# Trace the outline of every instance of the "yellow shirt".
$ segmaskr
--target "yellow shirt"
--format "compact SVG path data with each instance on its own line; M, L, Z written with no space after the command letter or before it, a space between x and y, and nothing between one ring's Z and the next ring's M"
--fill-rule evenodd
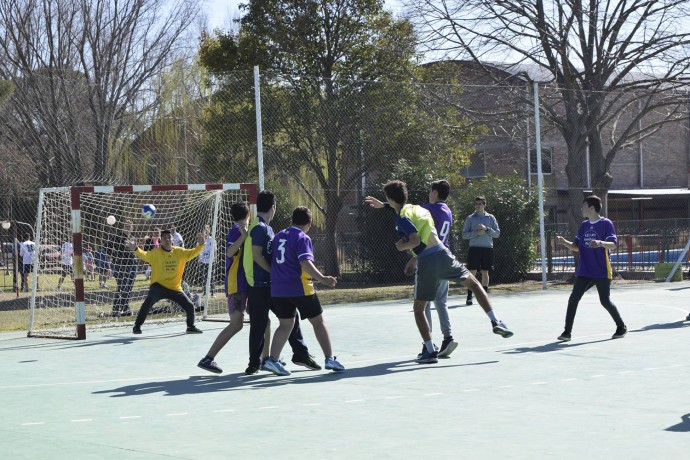
M174 291L183 292L181 282L186 262L192 259L200 254L204 247L204 242L196 247L189 249L173 246L172 250L168 252L159 247L147 252L138 248L133 252L136 256L150 264L152 268L150 284L157 283L166 288Z

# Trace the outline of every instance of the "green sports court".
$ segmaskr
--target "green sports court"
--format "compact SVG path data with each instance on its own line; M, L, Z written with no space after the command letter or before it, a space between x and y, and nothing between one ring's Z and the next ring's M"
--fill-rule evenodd
M261 458L290 459L378 459L382 458L485 459L611 459L686 458L690 447L690 385L689 322L684 321L690 307L690 282L614 286L612 296L630 330L624 339L610 340L616 327L591 290L580 303L571 343L555 343L563 324L569 289L492 295L497 314L516 332L509 340L493 334L488 319L478 305L465 306L463 297L450 298L453 335L460 345L451 357L431 366L413 363L422 345L411 313L411 300L327 306L324 311L337 359L348 368L341 374L293 367L288 346L284 351L291 375L280 378L266 372L246 377L248 324L215 359L225 372L217 376L195 367L225 323L199 322L203 335L185 335L183 322L144 325L142 336L132 336L131 325L90 333L85 341L26 338L24 333L0 334L0 408L0 457L4 459L232 459ZM324 360L309 324L302 325L312 355Z

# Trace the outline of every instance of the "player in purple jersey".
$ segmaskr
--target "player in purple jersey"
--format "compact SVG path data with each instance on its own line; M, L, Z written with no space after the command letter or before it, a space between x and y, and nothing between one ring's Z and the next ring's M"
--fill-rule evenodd
M450 184L445 180L438 180L431 183L431 188L429 192L429 203L421 206L429 211L433 219L440 241L449 249L449 236L453 221L452 213L445 201L449 195L450 189ZM451 332L451 325L447 305L447 300L449 288L449 280L440 280L434 303L439 319L440 326L444 337L441 347L438 351L438 357L448 357L457 348L458 343L454 341ZM425 310L425 314L429 324L430 332L432 329L431 302L427 302ZM410 263L416 262L416 258L411 258Z
M264 363L264 368L278 375L290 375L290 371L286 369L278 359L283 348L294 325L296 310L300 313L302 319L307 318L313 326L315 335L324 353L326 370L342 371L346 369L333 357L330 336L323 317L323 310L315 291L313 281L315 280L331 287L335 286L337 281L335 277L325 276L315 267L312 243L307 233L311 227L312 221L311 211L305 207L296 207L292 215L292 226L279 232L274 238L272 245L273 250L271 264L271 290L272 304L271 309L279 319L280 323L274 334L269 358Z
M600 198L592 194L584 199L581 207L582 215L586 220L581 223L577 236L573 242L566 240L561 236L556 236L556 242L569 248L573 251L579 252L579 260L576 272L576 279L568 302L564 332L558 337L558 341L570 341L574 321L579 301L587 290L596 285L601 304L609 312L617 327L612 339L623 338L627 332L627 328L614 304L610 301L610 288L612 277L612 270L610 262L609 251L617 247L617 239L613 223L599 214L602 206Z
M235 223L228 233L226 241L226 291L230 323L218 336L203 359L198 363L198 367L213 373L222 373L222 369L217 364L214 359L231 338L243 328L244 316L247 310L248 286L244 273L242 261L242 253L244 242L247 236L249 223L251 215L247 203L241 202L232 204L230 211L231 217Z

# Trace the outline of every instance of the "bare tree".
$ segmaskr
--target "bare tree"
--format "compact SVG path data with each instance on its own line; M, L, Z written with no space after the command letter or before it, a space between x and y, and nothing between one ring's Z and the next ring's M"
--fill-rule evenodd
M589 186L598 194L605 196L612 183L611 164L620 150L649 136L666 124L687 119L690 29L687 25L689 1L642 0L622 1L591 0L587 2L575 0L546 1L542 0L407 0L408 15L417 23L427 49L435 55L472 60L481 64L501 64L502 68L530 65L546 76L545 83L552 85L541 105L543 116L560 131L568 147L568 160L566 171L570 189L570 223L579 221L579 207L583 189ZM584 156L588 150L592 183L587 183Z
M4 123L17 141L24 139L25 149L31 153L43 184L55 185L82 180L88 177L98 180L113 180L112 159L127 148L131 127L139 125L139 119L150 106L157 103L151 81L194 41L185 41L185 35L195 23L199 10L197 0L127 0L115 2L95 0L7 0L0 3L0 77L14 83L13 109Z

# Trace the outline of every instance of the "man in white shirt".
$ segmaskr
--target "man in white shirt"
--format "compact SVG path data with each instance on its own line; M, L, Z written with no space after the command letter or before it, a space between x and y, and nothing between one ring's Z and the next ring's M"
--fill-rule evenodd
M215 242L211 235L211 229L209 225L206 225L203 232L203 236L205 240L204 248L198 259L198 274L197 278L201 287L203 292L205 288L208 278L209 262L210 264L215 255ZM213 294L213 275L211 278L211 294Z
M61 276L58 281L57 290L58 292L61 291L62 284L68 273L73 280L73 244L70 242L64 242L61 249L61 263L62 267Z
M23 278L24 292L28 292L28 273L33 272L33 265L35 258L35 243L30 240L30 235L25 233L24 238L24 242L20 246L20 255L23 265L23 271L22 276Z
M172 242L173 246L184 248L184 241L182 236L178 231L177 233L175 225L171 225L170 230L172 234Z

